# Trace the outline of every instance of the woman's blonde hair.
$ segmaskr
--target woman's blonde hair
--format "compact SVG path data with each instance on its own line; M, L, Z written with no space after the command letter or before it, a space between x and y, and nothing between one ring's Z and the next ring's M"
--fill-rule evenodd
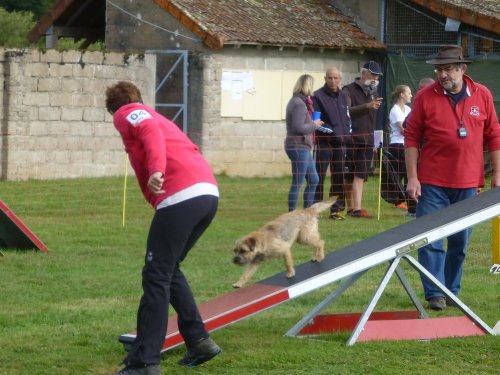
M391 102L392 104L396 104L400 96L406 89L410 89L411 88L407 85L401 84L403 85L400 85L396 86L391 95Z
M296 82L293 89L293 94L302 94L306 96L309 96L313 94L314 79L311 75L307 74L304 74L299 77Z

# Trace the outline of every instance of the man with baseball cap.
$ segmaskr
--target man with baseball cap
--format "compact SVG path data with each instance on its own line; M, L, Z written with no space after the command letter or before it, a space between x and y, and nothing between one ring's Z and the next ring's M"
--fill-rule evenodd
M368 179L369 168L373 157L374 141L374 132L376 124L376 114L382 103L382 99L378 94L378 89L379 79L383 74L381 69L378 63L374 61L368 61L364 65L360 72L360 77L348 85L344 86L343 90L346 94L352 126L351 142L346 146L346 169L348 170L345 174L345 194L348 207L347 215L351 217L360 218L374 218L362 206L362 198L364 183Z
M478 187L484 185L483 141L488 149L493 168L491 179L491 188L500 186L500 128L491 93L486 87L472 80L466 73L469 60L465 59L460 46L441 46L438 51L437 56L426 63L433 65L437 81L417 92L405 132L405 155L408 177L407 190L410 196L417 201L417 218L476 195ZM461 288L461 278L466 251L472 228L447 237L447 250L444 249L443 240L439 240L419 249L418 254L419 261L425 268L454 294L458 295ZM442 310L451 304L433 284L422 276L421 280L429 309Z

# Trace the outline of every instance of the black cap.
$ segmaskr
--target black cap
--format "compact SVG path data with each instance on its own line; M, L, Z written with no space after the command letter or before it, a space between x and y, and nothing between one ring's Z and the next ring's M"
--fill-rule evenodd
M382 71L378 63L374 61L369 61L362 67L365 69L369 70L372 74L377 75L383 75Z

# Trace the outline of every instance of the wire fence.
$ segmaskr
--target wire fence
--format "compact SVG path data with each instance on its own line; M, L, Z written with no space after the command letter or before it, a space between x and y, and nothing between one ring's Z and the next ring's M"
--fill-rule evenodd
M446 17L433 13L409 1L397 0L387 0L387 15L385 29L385 42L391 51L401 51L409 56L418 57L426 57L436 52L439 46L445 44L462 44L468 57L500 55L500 39L498 35L463 24L458 23L456 30L446 26L449 21Z

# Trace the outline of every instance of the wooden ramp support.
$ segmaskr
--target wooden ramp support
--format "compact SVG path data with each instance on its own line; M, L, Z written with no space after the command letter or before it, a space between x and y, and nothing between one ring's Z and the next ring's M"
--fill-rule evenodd
M401 319L392 319L386 322L370 320L376 304L392 274L397 275L420 314L421 320L410 318L425 326L429 321L429 330L433 325L450 326L459 322L461 331L467 323L462 319L441 320L437 323L427 317L426 312L409 286L398 265L403 257L414 268L434 282L433 277L417 262L407 254L425 245L500 215L500 188L490 190L431 214L413 220L369 238L329 253L321 263L307 262L296 267L296 277L287 280L285 271L242 289L238 289L200 305L200 312L209 331L216 330L292 299L294 299L340 280L347 279L337 290L286 334L290 336L297 335L311 320L316 318L321 309L340 295L368 270L376 266L389 262L389 267L368 307L361 316L348 343L351 345L368 337L369 328L388 324L397 327L391 323L402 325ZM445 295L452 299L480 331L494 335L494 331L443 286L439 284ZM169 318L167 335L163 348L163 352L183 343L183 339L178 331L175 314ZM136 336L135 332L120 335L119 340L126 349L134 342ZM461 334L455 329L453 336ZM434 337L443 337L443 332ZM475 330L469 333L479 333Z
M0 248L32 249L37 249L43 252L49 251L45 245L7 206L4 202L0 200Z

